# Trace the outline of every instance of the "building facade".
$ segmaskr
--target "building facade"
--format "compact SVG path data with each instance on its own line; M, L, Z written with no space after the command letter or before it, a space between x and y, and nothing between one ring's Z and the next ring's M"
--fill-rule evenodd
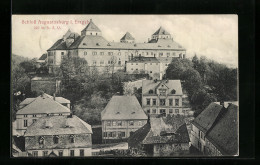
M186 50L181 45L174 41L170 34L161 27L152 35L152 40L148 39L148 42L142 43L136 43L134 37L128 32L121 38L120 42L111 42L105 39L102 35L101 31L94 23L91 19L89 23L81 32L80 37L77 33L73 33L69 31L51 47L48 51L48 63L50 67L50 73L54 66L59 66L61 63L62 57L67 56L71 57L75 56L83 58L88 62L88 66L97 68L101 71L107 70L112 68L115 70L125 70L126 62L136 57L156 57L161 58L168 57L172 58L176 57L181 58L185 58Z
M33 124L29 126L25 134L25 149L29 156L36 157L44 157L55 156L64 157L68 156L73 157L73 156L78 157L91 156L92 138L91 139L92 131L91 126L76 116L72 115L70 116L53 116L43 117L38 120Z
M183 94L180 80L163 80L159 81L157 80L144 80L142 86L142 106L145 112L150 115L165 114L165 116L169 114L172 115L184 115L185 113L182 108L182 96Z
M238 155L238 109L237 105L231 104L226 108L222 105L216 103L212 103L197 116L191 124L191 141L192 145L205 155L216 156L231 156Z
M168 123L164 118L156 116L158 117L150 117L150 119L145 126L136 131L133 135L129 137L128 141L130 150L135 153L144 152L146 156L175 156L189 154L189 144L190 140L186 125L183 119L178 117L173 116L174 123Z
M46 116L66 116L70 115L70 101L66 99L61 97L57 97L57 98L51 96L44 93L36 98L28 98L21 102L19 106L21 109L18 110L16 114L16 130L22 137L28 126L35 122L40 118Z
M128 137L141 127L146 124L147 120L147 117L135 96L113 96L101 114L102 126L102 138L104 143L112 141L127 139Z

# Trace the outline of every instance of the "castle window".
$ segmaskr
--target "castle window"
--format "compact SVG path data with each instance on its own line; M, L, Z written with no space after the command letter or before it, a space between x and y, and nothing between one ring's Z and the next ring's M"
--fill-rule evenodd
M33 115L33 117L37 117L37 115Z
M173 89L171 92L171 94L175 94L177 92Z
M169 106L172 106L173 104L173 99L169 99Z
M122 126L122 121L117 121L117 126Z
M118 65L121 65L121 61L118 61Z
M104 52L100 52L100 55L104 55Z
M147 54L148 55L149 55L148 51Z
M43 156L46 157L48 156L48 151L43 151Z
M179 106L179 99L175 99L175 106Z
M75 143L75 136L74 135L70 135L70 143Z
M132 126L134 125L134 121L129 121L129 125Z
M156 109L153 109L153 113L156 114Z
M113 126L116 126L116 121L114 121L112 122Z
M27 115L24 115L24 117L27 117Z
M163 56L163 53L161 52L158 54L161 56Z
M169 109L169 113L172 114L173 113L173 109Z
M148 98L147 100L146 98L147 105L150 105L150 98Z
M153 105L156 105L156 99L153 99Z
M84 55L87 55L87 53L88 52L84 51Z
M153 90L149 90L149 94L153 94Z
M41 136L39 139L39 144L42 145L44 144L44 137Z
M97 52L92 52L92 55L97 55Z
M61 55L64 55L64 52L61 52Z
M74 150L70 150L70 156L74 156Z
M141 126L142 126L142 121L138 121L138 125ZM149 111L150 111L150 110L149 109Z
M94 59L93 61L93 65L96 65L96 61Z
M108 55L113 55L113 52L108 52Z
M24 127L27 127L28 125L27 120L24 120Z
M167 57L171 56L170 55L169 51L167 54Z
M179 109L175 109L175 113L178 114L179 114Z
M58 144L59 142L59 136L54 136L53 140L54 142L54 144Z
M98 34L97 32L96 35Z
M111 126L111 122L109 121L107 121L106 125L109 126Z
M165 105L165 99L160 99L160 105L163 106Z
M33 151L32 153L33 157L37 157L38 155L38 151Z
M36 119L33 119L32 121L33 123L36 122Z
M150 109L147 109L147 113L150 114Z

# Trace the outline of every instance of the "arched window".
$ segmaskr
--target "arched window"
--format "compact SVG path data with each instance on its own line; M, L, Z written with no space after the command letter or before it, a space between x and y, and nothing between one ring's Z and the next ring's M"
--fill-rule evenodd
M53 140L54 142L54 144L58 144L59 142L59 136L54 136Z
M171 94L175 94L177 92L173 89L171 92Z
M149 94L153 94L153 90L149 90Z
M39 139L39 144L42 145L44 144L44 137L41 136Z
M70 135L70 143L75 143L75 136L74 135Z

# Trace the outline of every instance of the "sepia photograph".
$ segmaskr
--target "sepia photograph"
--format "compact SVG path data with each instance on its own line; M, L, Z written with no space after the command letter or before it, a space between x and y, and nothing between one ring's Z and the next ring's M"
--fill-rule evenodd
M239 157L239 143L238 50L238 15L233 14L197 15L90 15L12 15L11 40L11 145L11 157L33 157L37 158L52 157L162 157L170 158L195 157Z

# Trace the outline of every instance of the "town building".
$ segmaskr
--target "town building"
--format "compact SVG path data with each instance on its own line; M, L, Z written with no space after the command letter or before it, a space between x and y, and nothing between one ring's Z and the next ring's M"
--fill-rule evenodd
M191 140L192 146L196 148L205 155L216 156L231 156L238 155L238 105L230 104L226 109L223 105L217 104L213 102L196 117L191 123Z
M147 124L142 127L129 137L128 142L129 148L131 152L138 155L144 153L143 155L150 156L174 156L185 155L189 154L189 143L190 141L188 131L185 123L183 117L179 116L174 116L172 117L168 116L172 119L168 120L166 118L162 118L162 114L156 117L149 117Z
M171 35L165 30L161 26L152 36L152 40L148 39L148 42L142 43L136 43L134 37L128 32L121 38L120 42L111 42L105 39L102 35L101 31L94 23L91 18L89 23L81 32L80 36L76 33L69 31L51 47L48 51L48 62L51 73L54 67L60 66L62 58L66 55L70 57L76 56L83 58L88 62L88 66L97 68L99 71L116 70L125 70L127 61L131 60L135 57L145 57L172 58L176 57L181 58L185 58L186 50L181 45L174 41Z
M24 100L20 105L21 109L18 110L16 114L16 132L23 136L28 126L35 122L40 118L46 116L66 116L70 115L70 101L59 96L56 101L56 97L53 97L44 93L39 96L35 98L29 98Z
M82 157L87 156L91 156L92 136L92 130L91 126L73 114L68 116L48 116L40 118L34 123L30 125L27 129L25 133L25 150L29 156L36 157L46 157L57 156L62 157L71 156L69 157L78 156Z
M164 114L165 116L169 114L172 115L184 115L185 113L184 111L183 113L182 102L182 96L183 96L181 83L180 80L160 80L162 81L156 80L144 80L142 84L142 106L145 112L149 115Z
M147 117L135 96L113 96L105 108L101 113L102 127L102 139L104 143L116 141L120 141L126 139L134 132L146 124L147 120Z

